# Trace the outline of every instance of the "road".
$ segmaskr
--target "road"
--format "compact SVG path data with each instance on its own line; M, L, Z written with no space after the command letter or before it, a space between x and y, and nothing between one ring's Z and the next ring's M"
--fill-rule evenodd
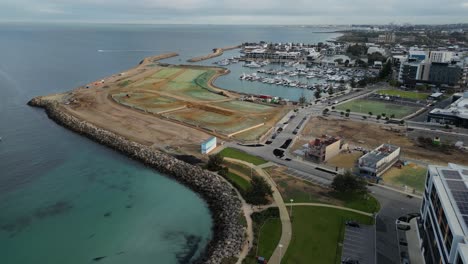
M400 263L400 258L395 221L399 217L405 214L419 212L422 200L418 198L410 198L401 193L376 186L371 186L369 189L374 197L380 202L381 209L376 218L377 240L377 264L389 264Z

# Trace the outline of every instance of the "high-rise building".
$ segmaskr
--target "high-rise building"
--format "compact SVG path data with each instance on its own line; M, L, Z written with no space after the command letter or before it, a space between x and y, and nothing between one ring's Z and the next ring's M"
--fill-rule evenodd
M429 58L431 62L442 63L446 63L450 62L453 58L454 57L454 53L450 51L431 51L429 54Z
M437 166L429 165L428 170L424 195L421 208L421 215L419 232L421 250L426 264L446 264L450 263L459 264L468 264L468 229L467 225L468 221L468 167L452 164L448 164L448 166Z

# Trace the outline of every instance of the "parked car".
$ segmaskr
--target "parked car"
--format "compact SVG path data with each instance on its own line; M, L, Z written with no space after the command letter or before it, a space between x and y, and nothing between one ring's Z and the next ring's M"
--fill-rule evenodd
M358 227L360 227L359 223L358 223L355 221L347 221L346 220L345 225L352 227L360 228Z

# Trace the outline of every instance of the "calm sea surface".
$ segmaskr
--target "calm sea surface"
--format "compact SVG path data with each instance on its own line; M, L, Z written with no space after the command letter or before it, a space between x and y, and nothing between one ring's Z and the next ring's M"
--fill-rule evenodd
M222 47L249 41L302 42L313 43L339 36L332 33L314 33L331 29L239 26L155 26L133 25L54 25L0 24L0 138L0 249L0 264L58 263L92 263L95 257L105 257L100 263L189 263L201 253L212 236L212 221L205 202L192 191L161 174L59 126L47 118L43 110L27 107L26 102L34 96L66 91L83 84L124 70L135 65L144 57L166 52L179 52L181 56L167 60L172 63L184 63L187 58L208 53L213 47ZM239 82L238 77L243 72L250 72L239 64L230 66L232 74L219 78L215 83L230 90L274 95L297 100L303 90ZM227 53L224 57L237 55L236 51ZM213 60L202 63L212 65Z

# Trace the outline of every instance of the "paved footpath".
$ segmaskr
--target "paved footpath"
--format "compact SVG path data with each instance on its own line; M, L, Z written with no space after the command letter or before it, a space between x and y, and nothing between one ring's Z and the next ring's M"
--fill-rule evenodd
M279 210L280 218L282 225L282 232L280 240L278 245L270 258L269 263L274 264L280 264L285 252L286 252L292 237L292 227L288 211L283 199L279 191L276 186L276 184L266 172L260 167L244 161L228 158L224 158L226 160L243 164L249 167L254 169L257 173L267 181L271 187L273 191L273 198ZM279 245L283 245L280 249Z

